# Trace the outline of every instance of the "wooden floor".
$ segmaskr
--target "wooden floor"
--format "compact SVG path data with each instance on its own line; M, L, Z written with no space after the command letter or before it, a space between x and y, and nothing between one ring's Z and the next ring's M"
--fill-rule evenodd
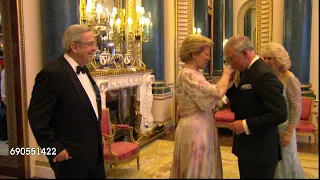
M232 133L231 131L227 129L220 128L218 129L219 133L219 142L221 146L232 146L232 139L233 141ZM313 143L310 147L308 143L298 142L298 152L319 153L314 150L314 145ZM174 130L172 127L169 134L161 138L161 139L166 140L174 141L174 137L175 135Z

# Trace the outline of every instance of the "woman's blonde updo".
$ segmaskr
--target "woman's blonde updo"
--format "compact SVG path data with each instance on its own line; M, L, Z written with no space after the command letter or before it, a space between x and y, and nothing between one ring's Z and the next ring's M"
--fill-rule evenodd
M212 40L206 37L199 34L191 34L190 36L189 34L183 42L180 48L180 54L179 56L181 61L185 63L191 61L192 59L192 54L198 54L202 52L205 47L212 47L213 45L213 44Z
M291 65L291 62L290 57L288 53L284 47L280 44L272 42L273 43L269 43L265 46L263 48L261 51L261 57L264 58L269 57L278 65L279 69L280 72L284 72L289 69L290 69Z

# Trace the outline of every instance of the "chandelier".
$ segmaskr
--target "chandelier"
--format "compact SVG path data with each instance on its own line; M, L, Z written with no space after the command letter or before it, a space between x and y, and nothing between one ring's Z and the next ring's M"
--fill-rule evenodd
M140 6L135 6L135 0L127 0L126 9L120 8L122 6L112 7L109 12L106 0L83 0L81 7L81 23L89 26L97 40L97 49L95 59L93 62L96 69L125 68L146 69L146 67L142 60L142 43L149 41L150 36L151 16L150 12L146 14L144 8Z

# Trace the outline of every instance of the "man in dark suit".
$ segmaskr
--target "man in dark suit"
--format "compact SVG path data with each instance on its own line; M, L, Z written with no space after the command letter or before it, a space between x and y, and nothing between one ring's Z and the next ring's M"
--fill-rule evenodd
M235 83L227 92L227 96L230 101L231 110L235 113L235 121L229 124L229 129L234 132L233 146L232 151L238 158L238 163L240 174L240 178L255 178L259 179L264 178L273 179L276 167L278 162L281 158L278 125L286 121L287 115L286 103L283 94L283 86L269 65L264 62L260 57L255 54L253 46L248 37L244 36L234 36L227 41L224 50L224 55L234 69L240 71L241 76L239 84Z
M56 178L105 178L104 162L103 155L103 142L100 124L101 114L101 98L97 86L88 71L85 65L91 61L96 49L94 37L87 25L72 25L66 29L63 35L63 46L65 53L58 60L51 62L46 66L37 74L28 111L28 116L31 128L37 142L42 149L44 154L48 157L50 165L54 171Z

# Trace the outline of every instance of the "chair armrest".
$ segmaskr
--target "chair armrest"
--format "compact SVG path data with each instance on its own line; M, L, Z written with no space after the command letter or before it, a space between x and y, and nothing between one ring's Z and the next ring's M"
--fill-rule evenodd
M112 136L104 134L101 135L104 137L104 138L106 142L106 143L110 144L113 143L113 139Z
M115 127L119 129L128 129L133 128L131 126L119 124L116 124Z
M113 143L113 139L112 136L104 134L101 135L105 138L106 142L106 144L104 146L108 145L106 146L108 146L108 150L113 157L117 158L117 154L112 151L111 144Z
M117 128L115 129L128 129L129 130L130 140L130 141L139 144L134 140L133 135L133 127L126 125L120 124L116 124L118 125L113 125Z
M313 112L316 118L316 127L318 127L318 112Z

